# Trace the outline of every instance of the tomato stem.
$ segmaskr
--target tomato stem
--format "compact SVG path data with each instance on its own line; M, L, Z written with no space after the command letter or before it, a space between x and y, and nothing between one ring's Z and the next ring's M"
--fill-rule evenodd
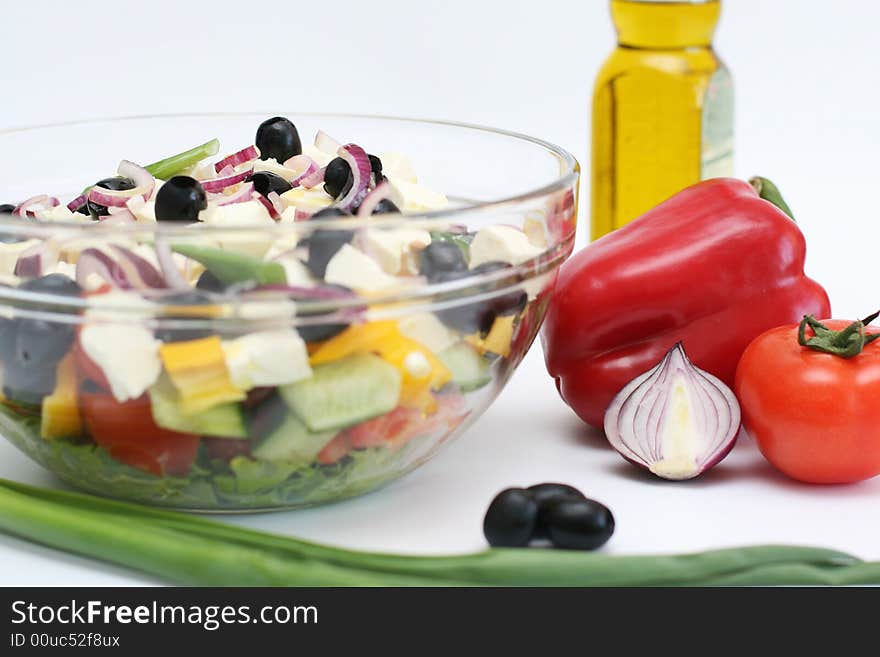
M805 315L800 323L798 333L798 343L802 346L818 351L838 356L844 358L851 358L861 353L866 345L879 338L880 334L865 334L865 327L880 316L880 310L861 320L853 322L841 331L837 331L830 329L810 315ZM812 330L814 335L810 338L806 338L806 330L808 326Z

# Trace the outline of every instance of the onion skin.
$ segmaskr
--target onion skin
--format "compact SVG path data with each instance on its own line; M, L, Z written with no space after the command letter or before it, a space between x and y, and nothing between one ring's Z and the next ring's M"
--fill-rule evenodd
M740 407L732 391L717 378L693 365L687 357L682 346L678 342L656 366L635 378L617 394L606 412L604 426L606 435L611 445L623 458L661 478L675 480L689 479L698 476L718 463L728 454L734 445L740 429L741 417Z

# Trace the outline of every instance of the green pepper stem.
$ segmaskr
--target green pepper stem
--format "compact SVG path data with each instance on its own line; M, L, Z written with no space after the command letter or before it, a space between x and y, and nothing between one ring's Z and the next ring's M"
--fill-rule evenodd
M865 334L865 327L880 316L880 310L862 320L853 322L842 330L838 331L830 329L810 315L805 315L799 326L798 333L798 343L802 346L818 351L845 358L851 358L861 353L866 345L879 338L880 333L872 334ZM815 334L807 339L806 332L808 326Z
M766 178L758 176L749 179L749 182L761 198L768 201L780 209L794 221L795 219L791 210L785 201L778 188L773 182Z

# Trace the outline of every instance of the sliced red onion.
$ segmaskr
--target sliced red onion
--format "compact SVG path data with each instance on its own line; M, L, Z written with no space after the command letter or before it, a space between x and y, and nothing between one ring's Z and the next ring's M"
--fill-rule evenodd
M366 195L371 179L371 164L367 153L360 147L355 144L348 144L338 149L338 155L348 163L351 169L352 177L352 184L350 190L338 201L337 206L344 210L349 210L360 203Z
M143 167L127 160L122 160L117 168L117 174L124 177L130 178L135 184L135 189L131 190L127 190L129 198L136 196L141 196L147 201L151 196L155 186L155 178Z
M281 214L283 211L283 207L281 203L280 198L275 191L269 193L266 198L257 192L252 192L252 199L261 203L269 213L272 218L276 220L280 219ZM270 197L274 195L274 199Z
M56 206L60 205L60 201L57 198L42 194L27 199L16 207L12 214L17 216L34 218L40 212Z
M321 167L311 173L297 180L299 185L300 186L307 189L311 189L323 183L326 169L326 167Z
M18 257L13 272L16 276L28 278L41 276L45 273L54 268L57 263L59 254L57 249L50 241L42 241L24 250Z
M224 206L248 201L252 200L252 194L256 191L252 182L248 182L241 185L240 189L229 195L219 194L212 194L209 200L219 206Z
M82 194L71 201L67 204L67 208L72 212L74 212L87 202L87 194Z
M716 377L694 366L687 357L682 344L678 343L670 350L659 364L627 384L615 397L605 414L604 429L609 442L624 458L662 478L680 480L696 477L716 464L732 449L739 431L741 419L740 407L732 391Z
M321 130L318 130L315 137L314 144L317 149L326 153L335 153L341 148L341 144Z
M154 243L155 253L167 286L173 289L191 289L190 285L183 276L177 266L174 260L174 255L168 243L162 235L157 235Z
M113 258L97 248L89 248L82 251L77 259L76 270L76 282L85 289L92 275L97 275L110 284L121 289L129 289L133 287L124 270Z
M369 217L382 200L389 199L393 201L398 207L402 207L403 202L398 191L387 181L383 181L365 196L358 209L357 214L358 217Z
M310 156L300 154L292 157L285 161L283 166L298 172L296 176L288 182L294 187L300 185L302 180L309 179L322 169ZM323 179L323 173L321 173L321 179Z
M260 152L255 145L251 145L218 161L214 166L216 172L219 173L227 166L233 168L241 164L255 160L260 156Z
M117 245L112 245L114 250L120 254L119 264L125 273L127 279L133 283L135 287L142 289L151 288L162 289L167 287L164 278L149 261L125 247Z
M133 195L123 195L114 190L108 190L94 185L88 192L88 199L94 203L108 207L124 207L128 201ZM128 192L133 190L124 190Z
M312 215L312 213L296 208L294 214L294 221L305 221L309 220Z
M236 184L242 182L253 173L253 167L247 170L216 178L211 180L201 181L202 186L206 192L214 193Z

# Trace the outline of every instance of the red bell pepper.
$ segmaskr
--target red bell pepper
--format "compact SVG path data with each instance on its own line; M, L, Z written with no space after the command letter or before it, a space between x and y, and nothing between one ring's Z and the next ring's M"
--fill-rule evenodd
M737 362L751 340L771 328L800 321L803 316L831 317L829 298L822 287L804 275L805 239L794 221L743 180L713 179L689 187L634 221L581 250L561 267L553 300L544 323L542 338L547 367L563 399L587 423L601 428L605 411L615 394L631 380L654 366L674 344L681 340L693 363L733 386ZM767 181L762 194L786 209L774 186Z

